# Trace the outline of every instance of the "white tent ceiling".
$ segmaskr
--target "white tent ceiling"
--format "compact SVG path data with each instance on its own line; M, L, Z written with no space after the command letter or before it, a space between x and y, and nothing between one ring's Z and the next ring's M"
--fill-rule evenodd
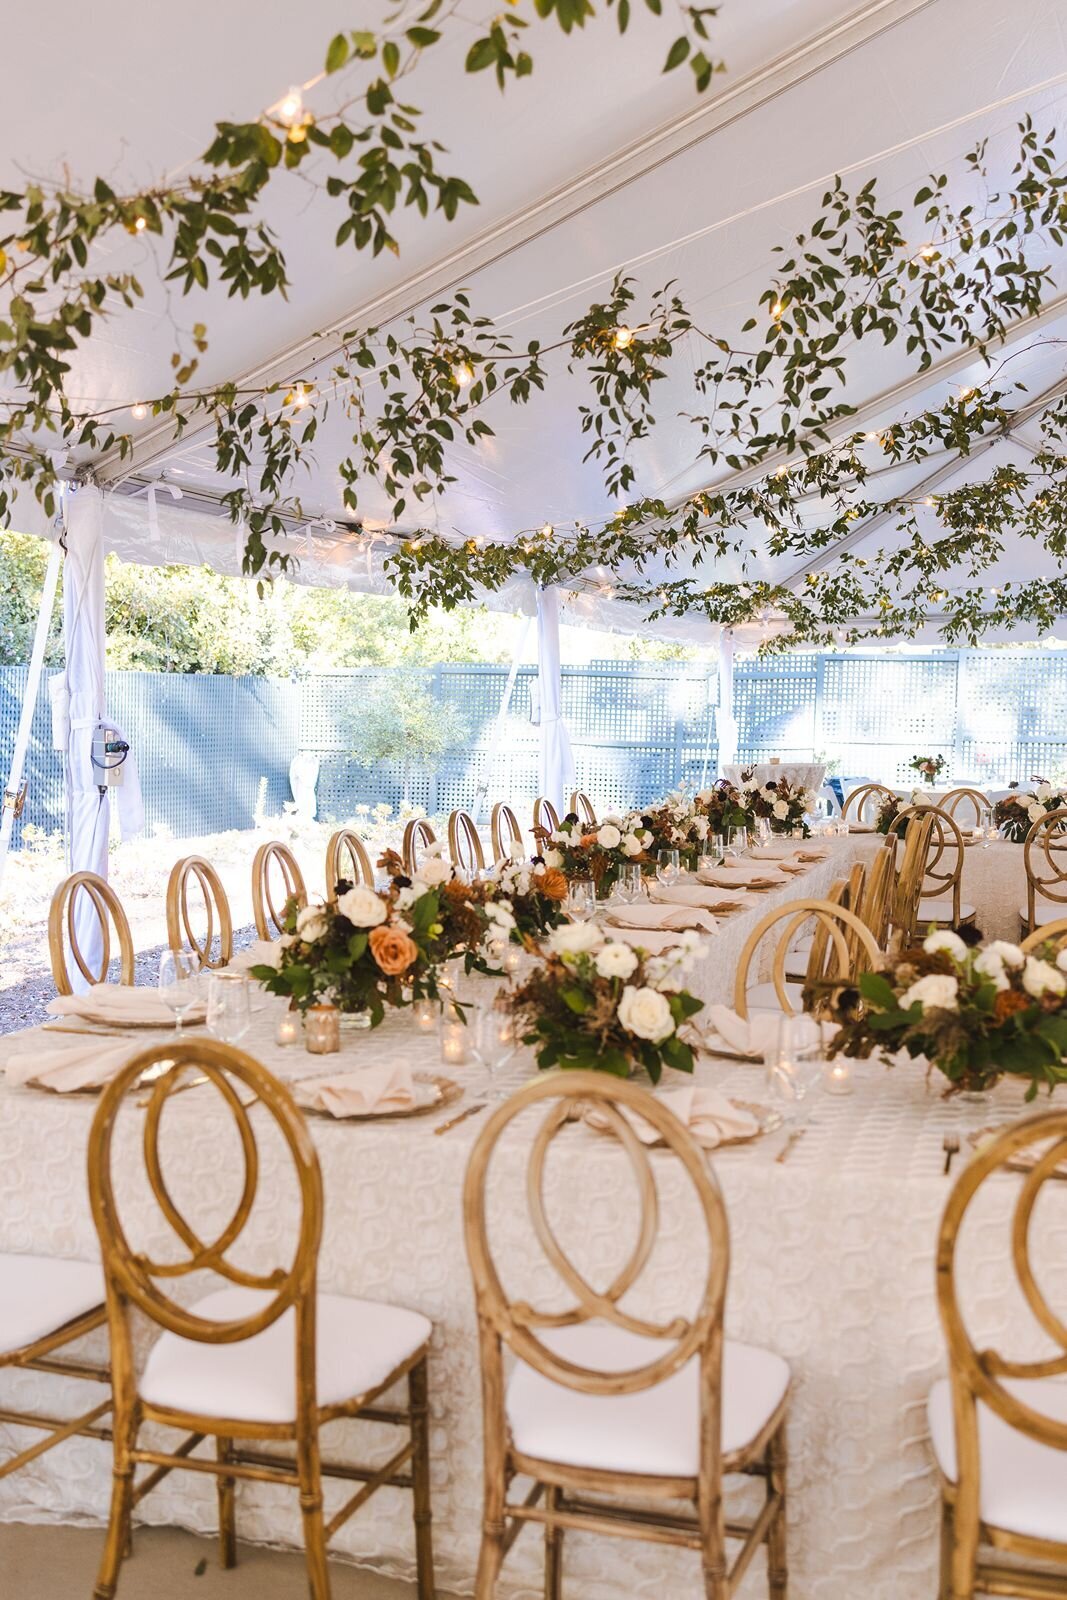
M608 15L565 40L552 21L530 27L536 73L500 95L490 75L464 76L461 62L475 29L454 18L447 43L429 51L409 81L410 99L423 108L423 131L448 147L441 166L468 179L481 200L452 223L405 214L398 220L399 258L334 249L338 212L298 174L271 184L267 210L290 264L291 297L235 302L213 292L183 300L162 287L150 241L123 239L108 264L136 267L147 293L136 313L121 310L78 360L70 391L97 408L165 392L175 327L205 320L211 340L202 379L320 376L328 370L332 330L404 316L458 285L518 341L551 340L627 266L647 293L672 278L703 326L731 335L752 312L773 271L773 251L810 222L834 173L855 184L877 176L881 191L906 205L928 171L959 173L963 154L986 137L995 174L1011 159L1016 121L1029 112L1041 131L1062 123L1067 101L1067 7L1052 0L722 0L713 43L729 69L698 99L687 71L659 71L673 29L637 8L629 36L620 40ZM308 10L269 0L187 1L181 11L59 0L43 14L24 7L5 21L5 135L0 184L101 174L123 189L182 171L208 143L214 119L245 119L318 71L332 32L371 20L332 0ZM449 460L458 482L436 504L419 507L419 526L497 539L548 522L604 519L614 511L594 463L583 464L577 414L584 385L556 363L546 393L521 409L500 398L485 412L496 432L477 452L457 447ZM143 492L109 519L109 538L126 557L180 559L179 549L233 567L234 532L193 508L195 491L220 492L208 441L192 433L178 449L150 422L130 425L138 440L133 463L96 462L100 482ZM977 361L945 360L918 384L902 346L850 350L847 395L868 428L926 408L987 375ZM724 480L697 461L696 432L675 417L696 406L690 375L679 358L656 398L657 428L630 452L638 494L675 499ZM1005 369L1035 397L1064 378L1067 274L1052 261L1063 303L1018 342L1048 341ZM381 588L381 548L312 534L304 577ZM297 487L308 515L343 520L340 486L330 465L347 453L344 413L336 406L318 435L318 467ZM951 461L889 474L885 485L903 494L938 469L942 489L957 481ZM1051 558L1030 546L1011 552L1010 577L1051 576ZM149 531L142 485L163 478L186 491L180 507L161 499ZM811 563L783 557L749 570L774 581L801 580ZM341 90L329 79L306 95L315 112L328 113ZM371 525L389 526L388 505L361 495ZM982 456L981 471L1019 452L1007 439ZM730 560L701 567L708 581L741 576ZM873 527L854 536L876 549L893 529Z

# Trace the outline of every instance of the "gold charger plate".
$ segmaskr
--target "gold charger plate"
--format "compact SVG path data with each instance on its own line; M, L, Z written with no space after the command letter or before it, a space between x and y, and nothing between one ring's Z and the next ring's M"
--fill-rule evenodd
M436 1098L407 1109L380 1113L370 1112L338 1117L325 1110L304 1105L298 1100L298 1104L305 1115L323 1118L333 1123L366 1122L378 1122L407 1119L439 1111L457 1102L465 1092L463 1085L449 1078L430 1073L417 1072L412 1075L414 1083L426 1085L436 1085L440 1092ZM291 1082L289 1086L291 1093L296 1085Z
M61 1027L71 1030L89 1033L98 1028L120 1033L140 1031L173 1032L177 1027L176 1019L157 1021L117 1019L103 1012L64 1013L60 1016L50 1017L48 1022L41 1026L54 1032L61 1031ZM194 1028L203 1028L206 1024L206 1011L194 1021L187 1018L183 1020L183 1031ZM50 1026L57 1023L62 1026Z

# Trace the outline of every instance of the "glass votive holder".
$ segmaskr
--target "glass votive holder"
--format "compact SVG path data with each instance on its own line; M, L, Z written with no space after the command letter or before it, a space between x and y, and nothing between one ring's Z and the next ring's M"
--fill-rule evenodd
M305 1019L305 1046L308 1052L316 1054L325 1054L338 1052L340 1048L340 1013L334 1005L319 1005L309 1007Z
M791 833L793 840L803 840L805 836L803 824L797 823L792 826Z
M852 1062L846 1058L838 1057L826 1063L824 1071L824 1085L827 1093L837 1096L846 1096L852 1094L855 1088L853 1073Z
M301 1020L298 1012L287 1010L281 1017L278 1022L275 1035L275 1043L280 1046L291 1046L296 1044L300 1041L301 1027Z
M413 1002L412 1011L413 1020L417 1032L427 1034L436 1031L438 1019L438 1004L430 998L421 998Z
M510 942L506 947L500 963L503 971L510 978L520 972L523 964L524 952L522 947Z
M451 1066L466 1065L471 1059L473 1054L469 1028L462 1016L453 1007L446 1007L441 1014L439 1025L440 1052L442 1063Z

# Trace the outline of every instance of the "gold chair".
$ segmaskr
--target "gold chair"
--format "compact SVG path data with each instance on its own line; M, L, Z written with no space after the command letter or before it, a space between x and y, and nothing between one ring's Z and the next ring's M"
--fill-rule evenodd
M884 800L895 798L894 792L885 786L875 782L871 782L860 786L852 791L845 797L841 810L841 817L847 820L854 807L857 822L866 822L870 820L866 815L868 807L872 806L877 812Z
M290 901L295 899L299 909L307 905L307 892L301 869L291 849L281 841L271 841L259 847L254 858L252 872L252 899L254 920L258 937L262 940L271 939L284 931L286 910ZM271 879L275 869L281 878L282 896L280 904L275 900Z
M111 1338L114 1410L114 1469L109 1525L94 1600L112 1600L129 1536L133 1509L150 1489L176 1468L206 1473L217 1478L222 1562L232 1567L236 1554L234 1487L237 1479L281 1484L299 1490L311 1600L330 1600L326 1543L371 1494L386 1484L413 1490L419 1600L433 1600L427 1416L427 1353L432 1324L417 1312L316 1291L323 1212L322 1178L314 1146L290 1092L251 1056L213 1040L155 1046L137 1055L104 1089L89 1140L89 1194L102 1252ZM159 1135L164 1108L188 1070L206 1078L233 1117L244 1160L243 1185L234 1212L217 1236L206 1243L175 1202L164 1175ZM148 1180L163 1217L184 1250L160 1263L133 1246L124 1228L113 1186L113 1161L124 1160L112 1146L123 1103L148 1069L157 1070L144 1122L144 1156ZM258 1272L229 1259L256 1206L260 1152L247 1110L253 1099L271 1126L273 1162L288 1154L299 1187L300 1219L293 1255L273 1270ZM321 1461L319 1432L331 1420L361 1418L402 1428L410 1436L386 1461L370 1468ZM166 1290L173 1281L207 1270L225 1285L188 1304L179 1304ZM132 1313L142 1313L160 1333L139 1376L135 1373ZM359 1486L327 1523L324 1519L322 1479L334 1477ZM145 1423L188 1432L174 1451L143 1447L138 1438ZM408 1404L381 1405L379 1397L406 1376ZM193 1453L206 1436L215 1438L214 1460ZM271 1442L294 1444L294 1454L262 1448ZM151 1469L139 1484L134 1479L139 1466Z
M211 864L202 857L190 856L177 861L169 877L166 900L166 917L169 948L177 954L187 947L197 956L202 967L221 968L228 965L233 955L233 927L229 902L220 878ZM190 881L197 885L204 904L206 930L201 937L196 930L189 900ZM218 922L218 953L213 950Z
M466 811L456 810L450 814L448 824L448 841L450 858L454 867L469 872L484 871L485 859L482 843L475 823Z
M757 1548L766 1543L771 1600L785 1600L787 1591L785 1422L790 1376L787 1364L774 1353L724 1340L723 1324L729 1245L726 1209L709 1162L689 1132L659 1100L636 1085L593 1072L573 1071L535 1079L493 1112L474 1145L464 1182L464 1225L477 1309L482 1374L485 1484L482 1540L475 1589L476 1600L492 1600L504 1557L527 1522L544 1527L546 1598L562 1598L563 1538L567 1530L616 1535L694 1550L701 1556L707 1600L730 1600ZM608 1288L593 1289L565 1253L545 1213L544 1168L554 1138L580 1103L594 1106L627 1155L641 1198L641 1224L633 1255ZM679 1161L700 1206L709 1245L707 1277L695 1312L655 1323L623 1309L620 1302L640 1277L655 1247L658 1230L657 1191L649 1159L624 1112L644 1118ZM525 1185L531 1221L549 1266L575 1300L568 1310L541 1310L507 1298L490 1245L486 1212L487 1184L494 1148L515 1118L544 1102L547 1110L533 1143ZM765 1501L750 1522L726 1521L722 1490L727 1474L747 1474L764 1480ZM523 1500L508 1497L515 1476L532 1478L535 1486ZM727 1539L743 1541L732 1566L727 1559ZM516 1360L509 1380L505 1377L504 1346ZM681 1515L669 1502L692 1503L695 1515Z
M361 838L352 829L342 828L332 835L327 845L325 871L327 898L334 898L337 882L344 881L356 885L362 884L374 888L374 870L369 855Z
M577 815L581 824L593 827L597 827L597 815L590 799L583 791L575 791L571 792L568 809L569 813Z
M509 805L499 801L492 807L490 832L494 861L499 862L510 857L522 858L525 852L522 832L515 813Z
M973 923L976 914L974 905L962 901L962 876L967 848L956 820L937 806L917 805L900 811L890 825L887 838L899 837L913 819L920 817L929 818L930 824L922 865L920 895L916 915L916 926L958 927Z
M110 1380L108 1367L82 1358L57 1357L56 1352L106 1324L104 1276L97 1264L25 1255L0 1254L0 1370L31 1370L106 1385ZM0 1407L0 1423L42 1431L46 1436L0 1463L0 1481L75 1435L110 1440L110 1430L96 1426L111 1409L111 1395L76 1417L65 1419L24 1412L8 1407Z
M405 872L410 876L417 867L418 850L422 847L436 843L436 836L431 826L425 819L417 818L408 822L404 831L402 849L402 855Z
M873 935L881 950L885 950L888 938L890 909L893 895L896 866L895 845L887 842L886 846L878 850L868 866L862 896L856 907L862 919Z
M893 831L887 837L885 848L891 860L895 877L890 894L888 923L889 929L889 947L897 949L914 943L918 925L920 900L923 892L925 868L934 822L928 811L912 817L904 834L903 847L898 853L898 835Z
M987 795L973 787L962 786L952 790L941 799L938 806L955 819L957 811L961 806L970 805L974 814L972 827L977 827L981 825L983 814L992 810L992 802Z
M1040 926L1022 940L1020 948L1027 954L1031 953L1046 943L1061 944L1067 939L1067 916Z
M1020 912L1023 935L1042 927L1046 922L1064 914L1063 908L1067 905L1067 822L1067 806L1047 813L1030 827L1023 848L1023 859L1027 882L1027 900Z
M928 1398L928 1422L942 1489L942 1546L940 1600L970 1600L977 1592L1029 1599L1067 1595L1067 1519L1064 1503L1067 1461L1052 1452L1067 1452L1063 1375L1067 1374L1067 1325L1047 1302L1031 1264L1029 1228L1041 1190L1048 1180L1060 1176L1067 1153L1067 1110L1038 1113L1010 1124L977 1151L956 1182L942 1217L937 1254L937 1289L940 1314L948 1348L950 1378L935 1383ZM969 1207L985 1184L1022 1165L1026 1173L1017 1186L1010 1232L1012 1262L1021 1293L1050 1353L1033 1360L1012 1359L973 1343L959 1301L958 1241ZM1057 1563L1059 1572L1027 1566L1026 1562ZM1018 1565L994 1559L1009 1553Z
M550 834L558 830L560 823L559 815L551 801L544 797L539 797L534 800L533 813L533 827L535 834L540 832Z
M105 879L91 872L81 871L70 875L58 886L51 901L48 929L49 952L53 978L59 995L69 995L74 992L67 952L81 977L90 985L106 982L111 958L113 924L120 957L120 984L133 985L135 978L135 952L129 923L118 896ZM82 906L88 906L100 929L101 950L99 966L94 970L81 947L76 926Z
M818 982L854 983L863 970L877 970L881 964L881 953L873 934L859 916L840 901L847 885L842 881L832 887L826 899L800 899L772 908L751 931L740 956L735 979L734 1008L738 1016L748 1018L750 1006L760 1010L778 1010L793 1016L804 1001L803 989ZM790 983L786 968L797 934L811 919L817 923L802 984ZM749 988L749 970L767 933L784 923L784 928L777 934L770 981Z

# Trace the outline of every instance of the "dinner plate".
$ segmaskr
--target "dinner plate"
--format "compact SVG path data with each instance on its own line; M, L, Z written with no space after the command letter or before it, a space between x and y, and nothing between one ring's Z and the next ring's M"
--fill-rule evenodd
M427 1073L414 1073L413 1080L417 1097L416 1104L410 1108L380 1112L368 1112L337 1116L327 1110L305 1104L299 1097L299 1080L289 1086L304 1114L322 1118L335 1123L398 1120L419 1116L445 1108L459 1100L465 1091L461 1084L449 1078Z

